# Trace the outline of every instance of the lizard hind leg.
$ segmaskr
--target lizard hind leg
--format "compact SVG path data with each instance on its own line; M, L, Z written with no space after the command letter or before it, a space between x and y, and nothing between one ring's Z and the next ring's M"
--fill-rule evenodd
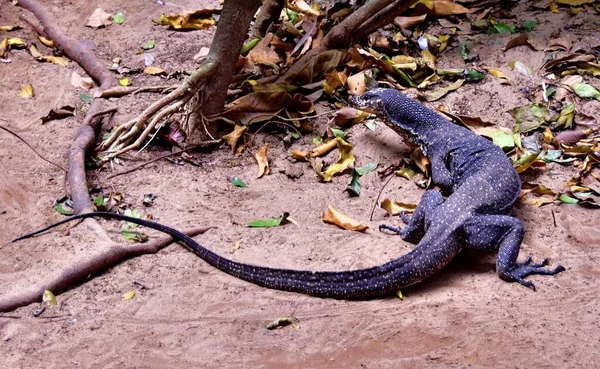
M403 240L413 243L418 243L423 237L429 226L429 220L436 208L444 202L444 199L438 190L431 189L425 192L422 197L413 215L409 216L403 213L399 216L406 225L403 229L395 226L387 225L383 224L378 227L380 231L385 229L400 235Z
M564 266L560 265L553 269L544 268L548 265L548 260L546 259L539 263L533 263L531 256L524 263L517 263L517 259L524 232L522 224L518 219L507 215L488 215L486 216L476 216L465 222L464 228L466 236L466 247L482 251L492 252L498 250L497 271L501 279L511 282L517 282L524 286L531 288L535 291L535 286L533 282L523 279L530 275L554 275L565 270Z

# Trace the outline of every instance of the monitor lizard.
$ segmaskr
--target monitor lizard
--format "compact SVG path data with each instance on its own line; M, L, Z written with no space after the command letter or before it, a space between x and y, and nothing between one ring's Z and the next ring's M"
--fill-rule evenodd
M524 263L516 263L523 234L523 226L518 219L509 215L520 191L520 180L509 160L502 150L490 141L454 124L396 90L390 89L375 89L350 99L351 106L376 114L388 127L416 142L430 158L433 182L449 195L446 200L437 189L426 190L412 217L400 215L407 226L403 229L385 225L379 227L393 231L406 240L417 244L413 250L384 264L364 269L326 272L274 268L251 265L224 258L200 245L193 239L173 228L154 222L108 212L95 212L76 215L42 229L20 237L12 241L27 238L73 220L91 217L125 220L169 234L211 265L233 276L267 288L303 293L315 296L342 299L356 299L380 296L393 293L404 287L420 282L443 268L464 248L498 252L497 271L502 280L518 282L535 290L533 282L524 279L527 275L537 274L554 275L566 269L560 265L553 269L544 268L548 260L535 264L528 258Z

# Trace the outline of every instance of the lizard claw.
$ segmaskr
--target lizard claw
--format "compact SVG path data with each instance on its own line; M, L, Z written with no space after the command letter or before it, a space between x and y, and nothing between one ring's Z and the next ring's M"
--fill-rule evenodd
M404 223L408 225L410 221L411 217L408 215L403 211L401 211L399 215L399 216Z
M533 282L524 280L524 278L530 275L554 275L566 270L562 265L559 265L553 269L543 268L548 265L548 259L544 259L539 263L532 263L532 259L530 256L525 262L515 265L511 270L500 272L500 277L505 280L511 282L517 282L526 287L531 288L535 291L536 289Z

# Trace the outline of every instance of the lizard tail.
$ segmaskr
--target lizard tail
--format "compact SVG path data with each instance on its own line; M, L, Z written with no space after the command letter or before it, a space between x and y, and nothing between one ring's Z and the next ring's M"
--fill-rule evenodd
M134 223L163 232L170 235L212 266L228 274L255 284L269 288L306 294L315 296L344 299L358 299L379 296L393 293L404 287L419 282L443 267L446 263L430 268L429 262L433 258L425 251L426 247L420 246L423 242L410 252L385 264L369 268L348 271L330 272L321 272L263 267L237 262L221 256L207 249L185 234L173 228L154 222L109 212L92 212L73 216L41 229L14 239L13 242L34 236L57 226L79 219L94 217L122 220Z

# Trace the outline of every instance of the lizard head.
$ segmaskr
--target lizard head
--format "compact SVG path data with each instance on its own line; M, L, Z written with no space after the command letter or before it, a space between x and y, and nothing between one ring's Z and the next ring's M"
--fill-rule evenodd
M351 107L377 115L386 125L401 135L409 134L412 139L419 139L423 128L426 124L426 120L421 118L419 112L425 108L412 100L399 91L394 89L384 88L375 88L360 95L351 97L349 101Z

